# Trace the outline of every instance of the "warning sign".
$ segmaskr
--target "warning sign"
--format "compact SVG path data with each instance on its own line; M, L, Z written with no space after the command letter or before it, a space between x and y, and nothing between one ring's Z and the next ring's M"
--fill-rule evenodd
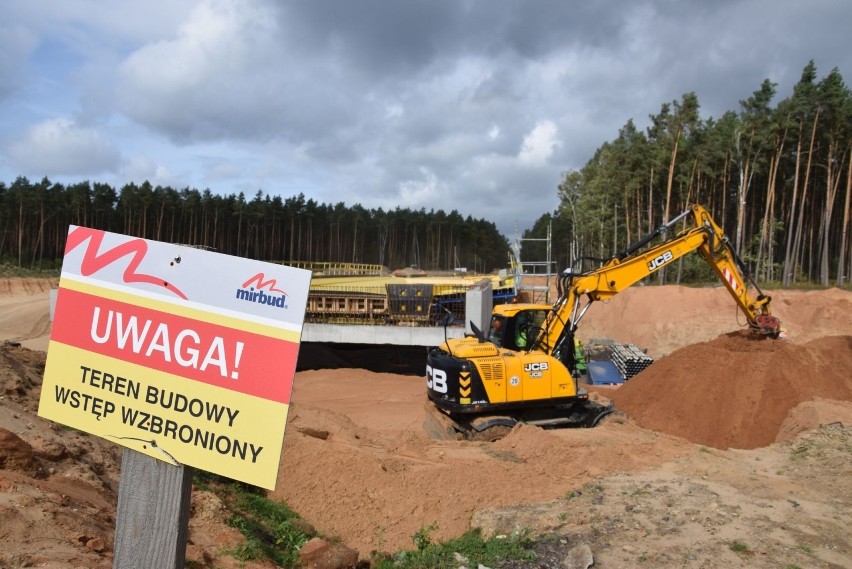
M276 481L311 276L309 271L74 226L70 227L58 291L38 415L119 443L147 455L177 464L185 464L272 490Z

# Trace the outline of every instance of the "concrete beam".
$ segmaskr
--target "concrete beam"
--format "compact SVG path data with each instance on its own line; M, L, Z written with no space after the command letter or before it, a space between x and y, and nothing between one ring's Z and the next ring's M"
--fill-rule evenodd
M306 323L303 328L301 340L305 342L332 343L405 345L416 346L437 346L445 341L445 333L442 327L379 326L360 325ZM464 338L465 330L461 327L447 327L446 332L446 338Z

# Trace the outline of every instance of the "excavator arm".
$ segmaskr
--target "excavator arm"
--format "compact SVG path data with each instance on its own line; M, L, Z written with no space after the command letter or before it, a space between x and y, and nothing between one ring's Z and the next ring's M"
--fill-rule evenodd
M721 229L701 205L693 205L687 210L640 241L607 261L598 269L585 273L563 272L558 281L559 297L530 349L543 351L556 357L566 363L572 363L574 348L573 336L580 320L594 301L605 301L676 260L692 252L698 252L710 265L746 317L749 327L760 333L775 337L780 333L780 321L770 313L770 297L762 294ZM658 237L666 235L679 222L691 216L694 223L673 237L640 251ZM749 284L753 285L758 294L753 298L749 293ZM583 296L587 299L586 305L580 306Z

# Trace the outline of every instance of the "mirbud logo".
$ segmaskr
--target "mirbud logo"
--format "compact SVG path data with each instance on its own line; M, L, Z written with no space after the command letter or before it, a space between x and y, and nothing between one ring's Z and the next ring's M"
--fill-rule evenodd
M236 299L259 304L261 304L276 308L287 308L286 301L287 295L285 291L277 288L277 281L273 279L266 280L264 273L259 273L243 283L241 287L236 290Z

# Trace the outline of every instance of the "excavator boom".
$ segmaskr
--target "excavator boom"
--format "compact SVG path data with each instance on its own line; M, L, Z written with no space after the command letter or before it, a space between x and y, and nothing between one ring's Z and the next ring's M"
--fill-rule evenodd
M770 298L759 290L722 230L702 206L694 205L634 245L610 259L596 270L578 274L567 271L561 275L558 283L559 296L533 347L552 354L564 350L567 356L566 343L569 337L573 344L573 335L582 317L593 301L605 301L689 253L697 252L705 259L742 311L751 330L777 338L781 330L780 321L770 313ZM664 236L672 230L676 224L692 216L693 224L674 236L657 245L647 246L655 237ZM749 283L758 291L756 297L749 294ZM587 305L580 307L582 297L587 297Z

